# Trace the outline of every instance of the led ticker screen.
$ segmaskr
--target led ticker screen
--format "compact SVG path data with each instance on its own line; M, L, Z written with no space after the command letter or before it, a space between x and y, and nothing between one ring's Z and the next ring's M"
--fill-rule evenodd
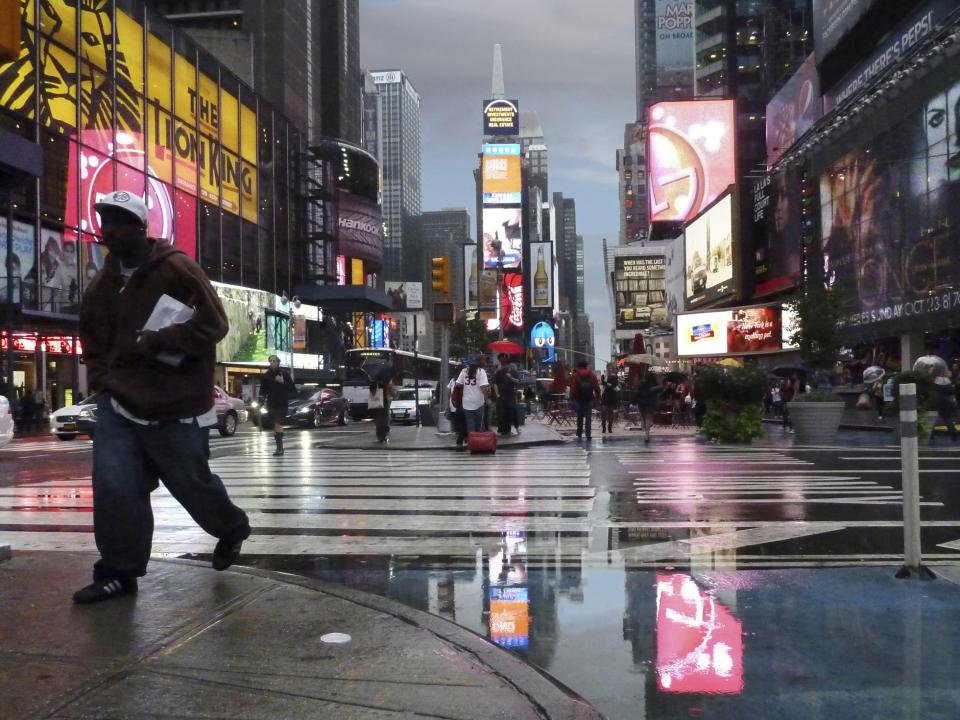
M499 266L503 269L515 269L520 267L522 255L521 208L510 208L484 207L483 212L483 233L484 263L485 267L495 269Z
M658 575L656 580L657 618L656 627L657 643L656 666L658 687L662 692L685 693L740 694L744 689L743 668L743 634L741 622L710 593L703 590L689 575L679 574Z
M513 99L484 100L483 115L484 135L490 136L495 135L519 135L519 118L518 101Z
M750 355L779 352L796 348L789 340L795 329L795 316L793 312L776 304L691 313L684 313L676 315L677 351L679 357L697 357L727 355Z
M687 225L685 229L685 280L686 306L692 308L734 293L734 240L733 195L727 194L712 207Z
M515 648L526 648L529 644L529 604L528 591L526 587L490 587L490 618L489 623L490 639L502 647Z
M680 222L690 220L707 207L730 185L736 183L735 126L735 106L732 100L663 102L650 106L648 118L649 205L651 222Z
M484 154L482 160L483 205L519 205L521 201L521 160L518 154Z

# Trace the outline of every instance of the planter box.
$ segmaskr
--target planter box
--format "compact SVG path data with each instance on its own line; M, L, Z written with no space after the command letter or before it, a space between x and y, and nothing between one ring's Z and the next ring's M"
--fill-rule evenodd
M813 444L817 445L832 444L836 442L841 418L844 410L845 404L841 400L836 402L789 402L790 419L794 429L795 442L802 444Z

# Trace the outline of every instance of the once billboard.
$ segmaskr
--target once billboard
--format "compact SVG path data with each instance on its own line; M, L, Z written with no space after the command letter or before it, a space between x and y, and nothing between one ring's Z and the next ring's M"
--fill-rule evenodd
M522 202L521 189L521 160L519 154L501 154L484 154L482 158L482 189L484 205L518 205Z
M684 233L685 261L686 307L692 308L735 293L735 263L734 210L733 193L727 193L711 207L687 225Z
M485 207L482 212L483 243L484 253L484 265L488 268L515 269L520 267L522 255L522 238L521 225L522 209L518 207L511 208Z
M657 83L658 87L679 87L692 85L694 69L694 3L687 0L656 0L655 16Z
M519 135L519 113L517 100L498 99L484 101L483 113L484 135Z
M830 53L839 42L857 23L876 0L813 0L813 23L815 55L820 62Z
M614 295L617 330L642 329L652 327L669 327L669 322L666 304L666 263L664 255L648 255L644 256L615 256L614 261Z
M736 182L735 127L735 104L733 100L659 102L650 107L648 115L648 138L649 202L651 222L680 222L692 219L712 202L730 185Z
M812 53L791 78L766 106L766 142L768 166L772 166L823 114L823 104L820 92L819 75L816 67L814 55Z
M701 312L679 314L676 319L677 351L679 357L699 357L723 355L750 355L780 352L796 348L789 341L794 329L795 319L793 313L777 304L771 304Z
M960 124L960 82L945 92L935 94L905 118L837 160L820 177L822 260L825 284L850 294L854 306L849 325L886 324L882 330L871 328L869 336L917 331L919 317L927 330L955 328L956 311L960 310Z

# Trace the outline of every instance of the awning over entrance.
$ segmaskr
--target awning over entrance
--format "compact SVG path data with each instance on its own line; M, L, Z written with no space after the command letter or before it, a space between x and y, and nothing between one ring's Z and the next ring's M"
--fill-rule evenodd
M392 307L391 300L386 294L376 288L365 285L298 285L294 291L303 303L319 306L325 313L376 312L389 311Z

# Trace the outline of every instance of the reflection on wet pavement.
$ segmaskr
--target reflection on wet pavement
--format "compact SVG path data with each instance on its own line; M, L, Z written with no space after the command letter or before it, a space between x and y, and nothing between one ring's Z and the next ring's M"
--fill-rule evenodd
M854 444L827 449L794 447L772 442L753 448L709 447L686 438L658 439L648 449L627 443L531 449L477 459L448 453L330 450L293 442L287 456L276 461L263 438L247 438L213 462L233 496L250 513L256 532L244 546L243 563L334 581L386 596L468 627L544 669L588 699L610 718L952 718L960 704L956 683L960 589L942 580L920 584L895 581L891 572L902 560L902 513L897 449ZM31 466L12 486L0 486L0 541L43 549L93 549L88 469L61 464ZM960 562L960 490L954 448L920 450L924 559L934 570ZM205 558L213 545L166 492L154 495L157 554Z

